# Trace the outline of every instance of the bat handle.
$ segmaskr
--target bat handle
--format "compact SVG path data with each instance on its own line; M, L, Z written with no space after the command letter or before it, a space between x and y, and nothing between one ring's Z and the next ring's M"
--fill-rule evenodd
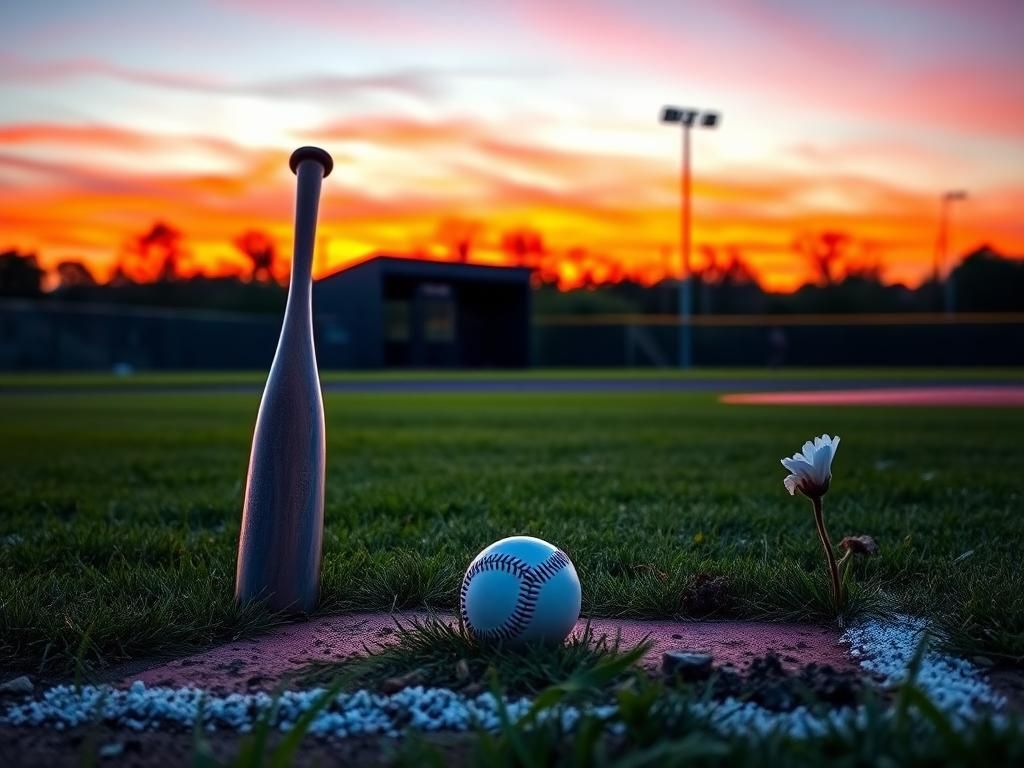
M312 146L304 146L295 150L292 154L289 160L289 165L292 171L298 175L298 170L301 163L306 160L312 160L319 164L322 168L322 178L329 176L333 168L333 160L329 153L321 148Z
M297 193L295 215L294 250L291 282L293 289L309 285L311 279L321 183L333 170L333 161L330 155L323 149L311 146L304 146L295 150L290 157L289 166L297 177Z

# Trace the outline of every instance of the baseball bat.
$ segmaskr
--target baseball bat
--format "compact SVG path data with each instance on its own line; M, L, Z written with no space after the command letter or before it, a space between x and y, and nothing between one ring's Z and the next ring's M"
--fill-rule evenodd
M334 163L327 151L314 147L301 147L292 154L289 163L297 178L293 259L287 301L279 341L259 407L248 468L237 563L235 596L237 601L264 600L271 610L289 613L310 613L318 602L322 547L325 474L325 421L314 346L311 302L313 257L321 182L331 171Z

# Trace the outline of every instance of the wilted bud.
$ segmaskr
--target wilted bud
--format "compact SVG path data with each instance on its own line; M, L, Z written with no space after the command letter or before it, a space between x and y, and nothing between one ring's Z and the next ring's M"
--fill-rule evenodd
M857 556L863 556L870 557L878 555L881 550L875 540L869 535L845 536L839 543L839 547Z

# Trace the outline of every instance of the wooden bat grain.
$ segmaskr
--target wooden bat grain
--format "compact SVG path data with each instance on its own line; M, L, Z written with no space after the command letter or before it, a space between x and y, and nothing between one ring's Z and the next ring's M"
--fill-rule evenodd
M311 297L313 252L322 178L330 171L330 157L325 162L313 152L301 157L304 148L293 155L292 166L297 176L294 252L288 297L280 338L258 412L246 482L236 576L236 601L264 600L271 610L289 613L311 613L318 602L322 550L325 473L325 420L313 338Z

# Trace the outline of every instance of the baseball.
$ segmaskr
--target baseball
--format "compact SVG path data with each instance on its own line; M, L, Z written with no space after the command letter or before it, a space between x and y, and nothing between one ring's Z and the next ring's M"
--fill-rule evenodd
M472 635L480 640L499 641L514 645L535 641L560 644L570 633L579 617L581 606L581 587L575 568L566 554L548 542L529 536L513 536L493 543L478 554L468 566L460 591L460 611L463 622Z

